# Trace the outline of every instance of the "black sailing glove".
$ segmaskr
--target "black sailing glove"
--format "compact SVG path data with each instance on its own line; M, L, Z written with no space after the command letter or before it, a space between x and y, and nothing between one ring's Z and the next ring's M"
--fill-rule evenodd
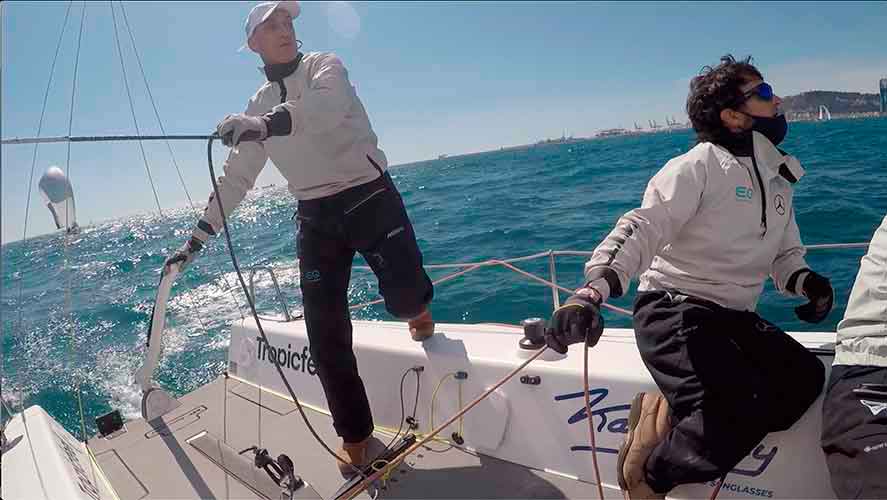
M552 314L550 328L546 330L545 337L547 345L560 354L565 354L568 349L568 345L585 341L589 347L595 346L603 333L604 321L601 315L598 303L586 295L573 295L560 307Z
M164 262L164 268L176 263L180 263L179 271L183 272L188 265L193 262L197 255L203 249L203 243L195 237L192 237L171 256Z
M833 306L834 293L829 280L815 272L810 271L803 283L803 294L810 302L796 307L795 310L797 317L803 321L811 323L819 323L825 319Z

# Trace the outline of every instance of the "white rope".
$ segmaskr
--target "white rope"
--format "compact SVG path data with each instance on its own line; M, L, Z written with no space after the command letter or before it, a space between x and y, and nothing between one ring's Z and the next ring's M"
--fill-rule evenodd
M461 268L462 270L445 276L432 282L435 285L454 279L482 267L497 266L503 266L530 279L546 285L553 289L570 294L574 294L574 291L534 274L515 267L513 263L531 260L550 256L578 256L589 257L594 253L589 251L561 250L557 251L542 252L520 257L511 258L503 260L495 259L477 262L434 264L423 266L427 269L444 269ZM867 248L870 243L837 243L835 244L817 244L804 246L808 250L818 250ZM631 316L633 312L604 302L601 307L623 315ZM373 305L384 303L384 298L348 307L352 310L361 309ZM368 266L354 266L354 269L367 270L373 270Z
M528 278L569 294L573 294L574 291L516 267L510 263L528 260L536 258L549 256L548 251L528 256L504 260L490 260L481 262L466 264L446 264L437 266L460 267L468 266L468 268L458 272L448 275L433 282L434 285L451 280L457 277L482 267L495 266L503 266ZM626 309L604 303L602 307L621 314L631 316L632 312ZM354 310L385 302L383 298L373 301L352 306L348 309ZM424 266L427 268L433 268L433 266ZM366 266L359 266L359 268L366 268Z
M575 290L571 290L534 275L533 274L519 269L504 261L499 261L498 263L512 270L549 286L557 289L566 293L573 294ZM625 309L605 303L601 303L601 307L608 309L615 312L630 316L632 316L632 312L626 309Z
M844 249L859 248L867 248L870 244L866 242L862 243L844 243L822 244L817 244L803 245L806 250ZM552 254L556 256L577 256L590 257L593 255L593 251L563 250L558 251L553 251Z
M439 269L454 268L477 267L490 264L491 260L485 260L487 261L460 263L434 264L422 266L426 269ZM550 252L541 252L526 256L510 258L500 262L512 263L535 259L548 256ZM373 270L368 266L354 266L354 269L369 270Z
M467 269L451 274L432 282L433 286L434 285L445 282L472 271L476 269L485 265L485 263L482 263L473 265ZM379 299L373 301L349 307L350 310L354 310L363 308L384 302L384 299Z
M823 244L807 245L804 247L808 250L840 249L861 248L869 248L869 243L836 243L834 244Z

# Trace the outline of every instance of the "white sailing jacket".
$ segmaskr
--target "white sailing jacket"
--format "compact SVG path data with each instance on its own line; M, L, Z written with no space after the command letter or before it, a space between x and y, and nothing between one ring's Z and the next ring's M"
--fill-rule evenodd
M778 290L788 295L798 295L806 273L805 250L801 241L793 210L793 185L804 173L796 157L783 154L761 134L753 131L754 157L736 157L724 148L711 143L700 143L688 152L669 161L648 183L641 207L630 211L620 218L615 227L596 249L585 267L586 282L606 299L610 296L618 297L628 290L631 278L640 275L638 291L673 289L709 300L732 309L754 311L767 276L772 277Z
M835 365L862 365L887 367L887 216L873 235L868 251L861 261L860 269L854 284L843 320L838 324Z
M269 157L287 182L289 191L299 200L314 199L331 195L378 178L387 167L387 160L372 129L365 109L348 79L347 71L336 54L312 52L304 55L295 71L279 80L265 82L248 102L246 115L259 116L282 108L289 112L291 130L289 135L268 137L264 142L243 142L231 150L224 166L225 175L219 178L218 187L226 215L230 214L252 187ZM222 222L217 204L212 197L194 235L203 241L220 230Z

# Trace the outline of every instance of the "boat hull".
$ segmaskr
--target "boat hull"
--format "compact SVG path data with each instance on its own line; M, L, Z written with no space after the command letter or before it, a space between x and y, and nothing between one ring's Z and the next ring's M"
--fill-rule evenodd
M518 348L522 329L506 325L438 324L436 336L423 343L412 342L405 322L354 321L354 347L376 425L396 429L401 421L400 379L412 367L422 366L416 418L420 434L431 429L431 400L436 387L434 426L460 409L459 384L464 405L526 360L532 352ZM582 345L573 345L565 357L549 351L465 415L461 430L465 448L529 467L595 483L583 395ZM822 396L790 430L768 435L727 477L718 498L834 498L819 441ZM626 434L629 404L637 392L657 389L639 357L631 329L608 329L597 346L590 351L589 391L602 484L616 489L616 453ZM283 322L263 321L271 346L262 343L254 322L247 320L233 327L229 357L229 374L283 396L287 394L271 359L276 356L299 399L305 404L326 411L327 405L308 348L307 335L303 321ZM792 336L811 349L833 344L834 333L798 333ZM668 496L675 498L709 497L714 483L681 486ZM409 416L416 396L416 377L411 373L404 379L403 400ZM449 441L460 428L457 421L439 435ZM468 377L460 381L451 375L463 371ZM828 369L833 357L819 356Z

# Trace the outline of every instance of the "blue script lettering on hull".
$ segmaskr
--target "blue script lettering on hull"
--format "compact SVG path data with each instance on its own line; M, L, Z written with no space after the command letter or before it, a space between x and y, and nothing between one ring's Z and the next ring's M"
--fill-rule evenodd
M609 388L595 388L588 391L592 417L599 417L600 421L596 428L596 432L603 432L605 428L610 433L628 434L628 413L631 404L625 404L601 407L596 409L596 405L603 402L609 394ZM750 477L757 477L763 473L775 457L778 451L778 447L772 447L767 453L763 453L765 446L760 443L749 456L753 459L762 462L756 470L733 469L732 473ZM588 419L584 401L583 401L582 407L567 419L568 426ZM554 401L561 401L584 398L584 391L573 392L554 396ZM570 451L592 451L592 447L587 444L570 446ZM617 454L619 449L607 448L598 446L594 448L597 452ZM626 412L615 417L612 413Z
M594 408L608 396L609 390L605 388L595 388L588 391L592 417L599 417L600 421L597 426L596 432L603 432L606 427L607 432L624 434L628 433L628 416L629 404L606 406L596 409ZM588 419L584 401L579 410L569 417L567 423L571 425ZM561 401L579 398L584 398L584 391L554 396L554 401ZM591 445L575 445L570 447L570 451L592 451ZM618 450L599 446L594 449L599 452L617 454ZM617 418L610 414L618 412L626 412Z

